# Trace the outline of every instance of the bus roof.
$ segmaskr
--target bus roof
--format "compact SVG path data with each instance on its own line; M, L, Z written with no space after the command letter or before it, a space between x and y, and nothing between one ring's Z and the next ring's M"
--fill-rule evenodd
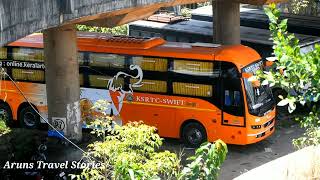
M111 36L107 34L93 33L88 33L78 32L78 47L79 51L99 52L102 53L104 52L117 54L136 55L160 57L178 58L200 60L207 60L212 61L217 60L229 62L233 63L240 69L260 59L261 57L256 51L249 47L241 45L236 45L224 46L212 44L196 43L167 42L161 38L138 38L123 36ZM40 33L36 33L25 37L7 45L10 46L29 47L36 48L43 48L43 35Z

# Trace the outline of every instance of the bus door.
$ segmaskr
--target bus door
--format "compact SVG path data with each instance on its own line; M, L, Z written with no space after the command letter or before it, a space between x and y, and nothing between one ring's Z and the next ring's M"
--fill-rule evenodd
M244 127L245 125L245 119L243 95L242 91L241 80L238 76L227 76L229 75L222 77L221 81L222 85L221 87L222 89L222 111L223 109L222 118L222 125L233 126Z

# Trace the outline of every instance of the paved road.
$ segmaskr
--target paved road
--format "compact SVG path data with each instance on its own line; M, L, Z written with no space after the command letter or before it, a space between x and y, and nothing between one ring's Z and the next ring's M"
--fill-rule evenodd
M261 142L255 144L243 146L232 145L228 145L229 152L227 158L222 167L219 179L224 180L230 180L238 176L243 173L261 165L275 159L288 154L296 150L294 148L292 145L292 140L302 135L303 131L298 124L292 124L287 127L278 127L273 135L266 139ZM180 144L180 142L176 140L166 139L164 146L164 148L175 152L180 155L182 150L184 155L182 159L184 163L186 157L191 155L194 153L194 149L184 149L184 146Z

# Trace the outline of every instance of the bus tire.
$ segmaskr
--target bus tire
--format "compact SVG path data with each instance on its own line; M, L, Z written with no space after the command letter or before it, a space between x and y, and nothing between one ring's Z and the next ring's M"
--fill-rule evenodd
M183 126L182 131L182 139L186 146L195 148L200 146L201 144L207 140L207 136L205 128L199 123L195 122L190 122Z
M6 125L10 127L13 127L14 125L12 113L11 109L8 105L4 103L0 103L0 120L1 120L5 121Z
M24 108L20 111L19 118L19 120L21 127L29 129L38 129L40 125L40 117L36 111L30 106L28 106Z

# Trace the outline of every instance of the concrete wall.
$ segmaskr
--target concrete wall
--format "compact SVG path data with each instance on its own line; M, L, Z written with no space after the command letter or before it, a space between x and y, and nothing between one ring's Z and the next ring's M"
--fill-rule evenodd
M119 23L123 23L145 17L149 12L153 12L163 6L170 6L178 4L184 4L205 1L203 0L0 0L0 28L1 32L0 37L0 46L16 40L34 32L71 23L76 23L91 22L93 25L95 20L111 20L119 16L123 16L114 23L109 24L109 26L119 25ZM136 11L141 10L141 14L134 14L129 18L128 14ZM68 3L71 3L71 8L67 8ZM128 17L128 20L122 20Z
M310 146L295 152L272 161L261 166L251 170L245 173L234 179L235 180L250 180L252 179L267 180L311 180L320 179L320 145L318 146Z

